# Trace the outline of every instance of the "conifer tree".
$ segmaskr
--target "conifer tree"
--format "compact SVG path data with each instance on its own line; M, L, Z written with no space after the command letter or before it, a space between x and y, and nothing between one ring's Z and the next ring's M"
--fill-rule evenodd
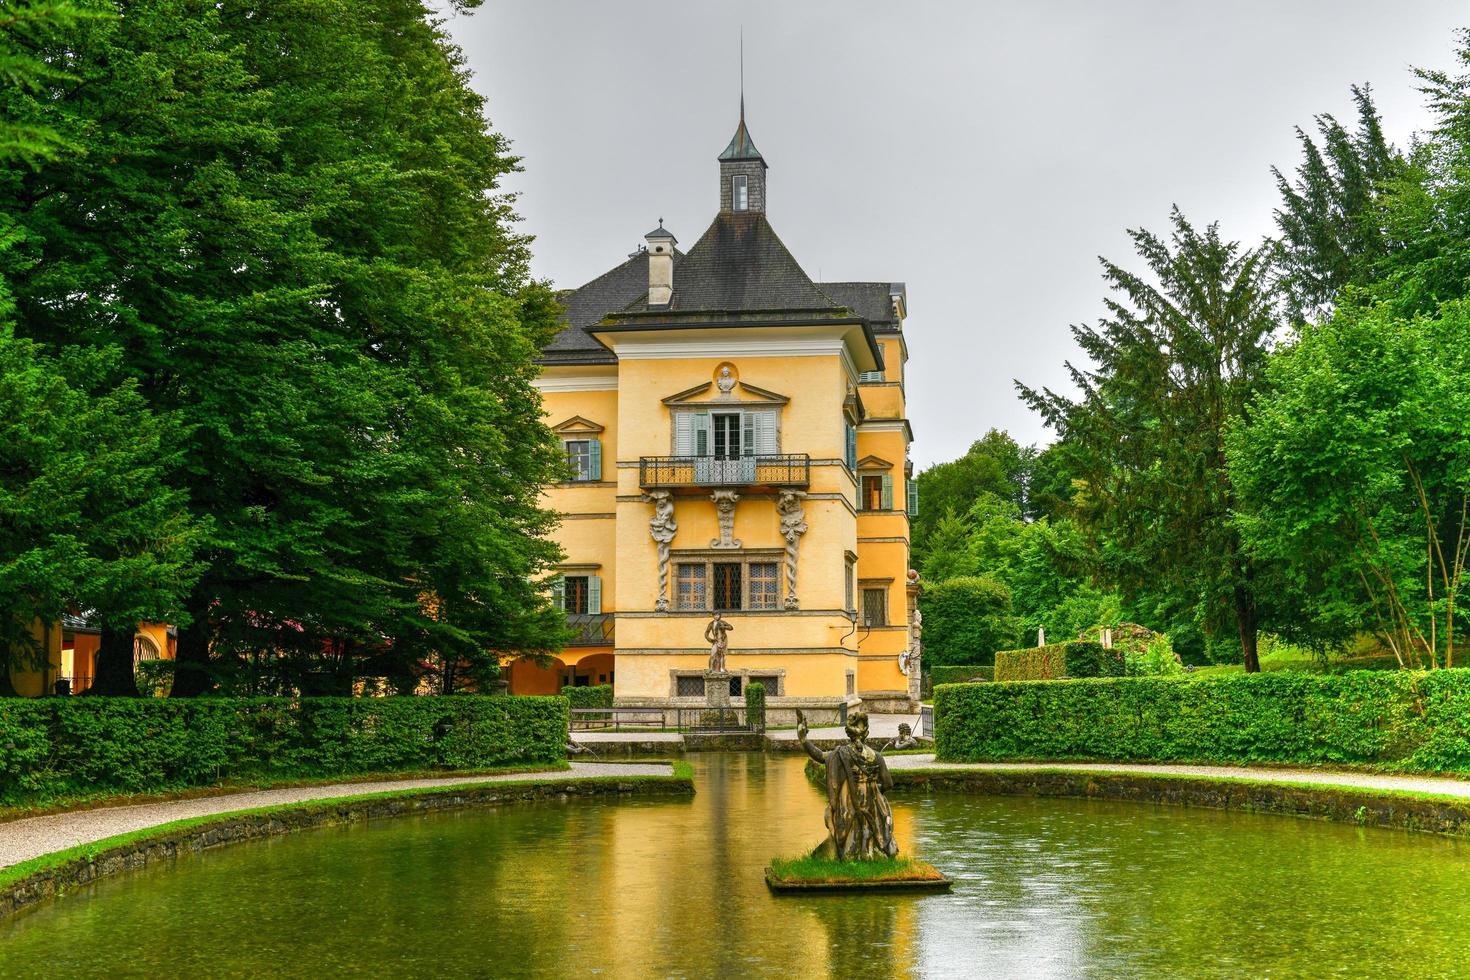
M1246 670L1259 670L1256 645L1263 604L1272 594L1262 587L1262 568L1245 553L1230 517L1235 498L1226 467L1225 433L1260 384L1270 338L1279 321L1280 296L1267 249L1246 250L1221 238L1216 224L1197 231L1176 208L1168 241L1141 229L1129 233L1154 282L1103 259L1104 278L1116 295L1106 301L1111 315L1096 326L1073 326L1073 335L1094 366L1087 370L1067 365L1081 396L1076 399L1018 384L1021 395L1069 445L1075 475L1082 476L1078 519L1101 543L1100 563L1129 600L1146 591L1168 590L1196 609L1201 624L1217 635L1229 629L1238 637Z

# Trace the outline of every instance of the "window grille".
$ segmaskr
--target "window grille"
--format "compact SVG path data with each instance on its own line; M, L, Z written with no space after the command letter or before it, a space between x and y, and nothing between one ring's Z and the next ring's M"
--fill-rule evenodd
M767 697L771 697L780 696L779 687L780 675L750 675L747 680L747 684L752 684L759 683L764 686Z
M885 373L882 369L881 370L865 371L859 373L859 383L882 383L885 379Z
M678 610L703 610L707 608L706 579L706 565L701 564L679 564L676 568L675 591L675 605Z
M702 697L705 693L703 676L676 676L676 696L683 697Z
M864 588L863 593L862 623L870 627L887 625L887 590L880 588Z
M742 606L742 565L738 563L713 563L714 609L723 611L740 610Z
M754 610L779 608L780 566L777 562L752 562L749 567L749 585L748 608Z

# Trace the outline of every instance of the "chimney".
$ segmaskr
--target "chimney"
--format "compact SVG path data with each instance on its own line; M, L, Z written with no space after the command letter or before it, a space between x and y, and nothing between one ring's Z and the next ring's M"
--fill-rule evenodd
M671 301L673 289L673 261L676 242L674 235L663 227L663 219L659 218L659 228L650 232L645 236L649 275L648 306L667 306Z

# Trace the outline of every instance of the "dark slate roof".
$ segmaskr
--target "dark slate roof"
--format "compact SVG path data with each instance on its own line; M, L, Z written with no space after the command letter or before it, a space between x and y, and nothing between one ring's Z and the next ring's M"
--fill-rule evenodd
M730 313L816 311L835 314L842 305L834 302L808 277L761 212L721 212L676 268L673 279L673 294L667 312L723 312ZM645 308L642 294L624 306L624 312Z
M742 110L740 120L734 135L724 151L720 153L718 160L723 161L751 159L764 160L752 142L747 129Z
M825 282L817 284L822 291L836 302L848 308L868 321L876 331L895 330L900 327L893 306L891 283L881 282Z
M621 309L636 299L646 296L648 285L648 261L646 253L639 251L619 265L577 289L562 292L557 296L564 308L564 319L567 325L543 351L543 359L561 362L614 363L616 357L587 333L585 328L601 320L610 312ZM675 249L674 258L676 277L683 255Z

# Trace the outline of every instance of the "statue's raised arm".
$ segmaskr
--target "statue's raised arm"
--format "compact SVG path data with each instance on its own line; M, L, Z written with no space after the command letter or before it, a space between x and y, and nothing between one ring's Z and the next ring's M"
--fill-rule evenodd
M797 734L798 740L809 757L820 764L826 765L827 761L826 754L809 742L807 738L809 731L802 709L796 709L796 716L798 721Z

